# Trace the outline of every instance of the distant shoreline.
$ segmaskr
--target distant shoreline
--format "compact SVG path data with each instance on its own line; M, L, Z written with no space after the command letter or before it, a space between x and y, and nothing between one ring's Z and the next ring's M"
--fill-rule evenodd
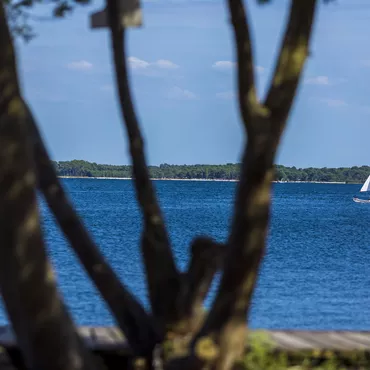
M148 176L157 181L208 181L237 182L241 174L241 163L231 163L216 165L206 165L202 164L190 165L172 165L165 163L164 164L148 166ZM339 184L364 183L369 175L370 171L370 166L329 168L325 167L321 168L315 168L311 167L305 168L288 167L281 165L274 165L274 178L275 182L293 183L326 183ZM83 160L52 162L58 175L67 178L95 178L118 179L127 180L133 178L133 169L132 165L115 165L91 163Z
M196 178L190 179L168 178L151 178L151 180L156 181L185 181L208 182L237 182L240 180L226 179L202 179ZM58 176L59 178L68 179L88 179L111 180L132 180L132 178L112 177L100 177L78 176ZM273 181L273 183L306 183L329 184L349 184L344 182L334 182L314 181ZM350 184L356 184L355 182ZM360 184L362 183L357 183Z

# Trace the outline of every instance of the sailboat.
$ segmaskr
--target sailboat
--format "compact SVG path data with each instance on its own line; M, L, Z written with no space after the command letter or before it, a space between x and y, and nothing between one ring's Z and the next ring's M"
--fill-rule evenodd
M370 190L370 175L369 175L365 182L360 190L360 192L369 192ZM354 195L353 200L354 202L361 203L370 203L370 198L368 199L362 199L355 196Z

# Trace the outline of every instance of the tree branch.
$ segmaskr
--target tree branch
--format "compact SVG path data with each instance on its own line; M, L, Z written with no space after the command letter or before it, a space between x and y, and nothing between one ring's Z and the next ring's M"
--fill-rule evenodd
M219 288L214 303L202 329L198 334L193 344L193 348L198 358L202 358L203 343L209 343L205 346L207 355L208 348L214 346L213 352L217 358L217 369L229 369L232 363L240 356L244 349L246 332L246 319L258 274L258 269L264 254L266 235L268 228L270 205L270 189L274 174L273 167L273 154L269 150L269 141L261 141L255 144L249 143L243 157L240 180L235 201L235 208L232 227L228 242L228 249L224 264L224 269Z
M168 236L161 211L151 182L145 158L143 141L131 96L128 80L124 40L124 31L121 26L119 5L117 1L107 0L108 17L111 31L111 36L117 86L120 105L129 141L137 196L144 217L144 229L142 237L142 249L148 284L149 295L153 312L163 326L176 320L175 298L180 288L180 275L176 267L172 253Z
M109 307L118 324L126 336L135 354L140 355L147 355L152 353L154 347L160 338L154 327L154 323L136 299L120 281L90 236L74 209L58 179L55 169L50 159L30 109L26 107L31 137L33 141L33 148L37 172L38 186L45 198L60 227L85 269Z
M245 103L241 109L246 108L248 121L244 122L248 130L248 142L243 155L240 180L236 195L232 227L228 242L229 247L225 261L223 274L214 303L203 327L192 343L194 368L209 361L217 360L216 369L228 370L244 350L246 331L246 318L248 314L260 264L263 258L269 221L271 184L274 177L273 165L276 151L294 96L307 52L314 12L315 0L300 1L292 0L292 8L290 20L273 84L266 102L267 109L255 110L253 106ZM245 36L237 34L246 30L236 25L244 20L233 11L234 0L228 0L234 20L235 36L239 57L243 52L243 46L239 40ZM249 91L249 81L243 77L248 60L238 64L239 83L247 86L239 86L240 95Z
M269 91L265 100L265 105L270 111L273 117L280 122L285 121L291 108L296 92L305 62L309 52L309 44L314 16L317 3L317 0L307 0L303 1L297 0L292 0L289 19L282 44Z
M74 327L73 322L59 294L51 265L48 260L42 235L36 195L36 179L33 163L31 146L26 134L25 115L20 94L14 51L2 2L0 2L0 166L0 238L1 242L0 253L0 288L9 317L28 368L44 370L48 369L69 370L85 370L103 368L94 362L92 356L85 348Z
M191 244L191 258L188 269L184 277L183 290L179 298L179 302L178 309L181 314L181 323L186 326L185 332L193 332L198 329L203 317L203 302L209 290L215 274L221 267L225 251L225 246L207 237L196 237Z
M240 110L246 129L251 129L251 123L254 115L260 113L263 109L258 100L255 83L253 55L252 45L249 26L247 19L246 11L242 0L228 0L229 9L232 25L234 30L234 34L237 47L238 76L239 104Z

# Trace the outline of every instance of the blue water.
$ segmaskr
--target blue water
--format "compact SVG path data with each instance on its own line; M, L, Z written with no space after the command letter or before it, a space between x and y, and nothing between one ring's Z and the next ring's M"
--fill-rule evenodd
M358 189L358 185L322 184L274 184L273 207L267 253L263 263L250 317L250 325L255 328L346 329L370 329L370 206L353 203L352 196ZM138 244L141 221L131 181L80 179L67 179L64 183L71 196L78 211L105 255L121 278L135 293L144 304L148 305ZM236 183L213 182L156 181L155 185L168 224L177 262L181 268L185 268L188 258L188 244L195 234L208 234L221 241L225 240L230 219ZM111 316L68 247L46 208L42 205L46 238L52 259L56 268L61 290L76 321L80 324L108 325L113 323ZM6 323L5 312L0 310L0 324ZM212 299L212 292L207 302Z

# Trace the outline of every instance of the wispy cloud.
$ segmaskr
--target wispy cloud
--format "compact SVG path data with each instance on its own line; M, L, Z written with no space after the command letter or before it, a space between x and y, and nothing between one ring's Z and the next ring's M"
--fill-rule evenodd
M329 76L323 75L316 75L318 76L307 77L304 81L304 83L308 85L327 86L331 86L340 84L344 83L348 81L347 78L338 77L334 78L330 78Z
M156 68L165 69L175 69L179 68L179 66L173 62L169 60L163 59L158 60L154 62L150 62L140 59L136 57L128 57L128 62L131 68L135 70L140 70L152 68L152 67Z
M151 65L148 62L135 57L129 57L127 60L129 64L132 69L144 69L149 67Z
M71 70L75 70L84 71L90 70L93 68L93 64L88 61L84 60L80 60L78 61L74 61L67 64L66 67Z
M179 68L179 66L171 61L169 60L161 59L152 64L153 65L159 68L170 69L175 69Z
M214 63L213 63L212 67L214 70L223 71L227 71L232 70L236 68L237 64L236 62L224 60L221 60ZM265 69L264 67L257 65L256 67L255 65L255 69L258 73L262 73Z
M321 75L319 76L311 77L304 80L305 84L314 85L330 85L331 83L328 76Z
M197 98L196 94L188 90L180 88L181 87L175 86L169 90L167 94L167 97L170 99L181 100L192 100L197 99Z
M231 91L224 91L226 92L221 92L216 94L216 98L226 100L234 99L236 96L235 92Z
M236 67L236 63L231 61L216 61L212 66L213 69L220 70L230 70Z

